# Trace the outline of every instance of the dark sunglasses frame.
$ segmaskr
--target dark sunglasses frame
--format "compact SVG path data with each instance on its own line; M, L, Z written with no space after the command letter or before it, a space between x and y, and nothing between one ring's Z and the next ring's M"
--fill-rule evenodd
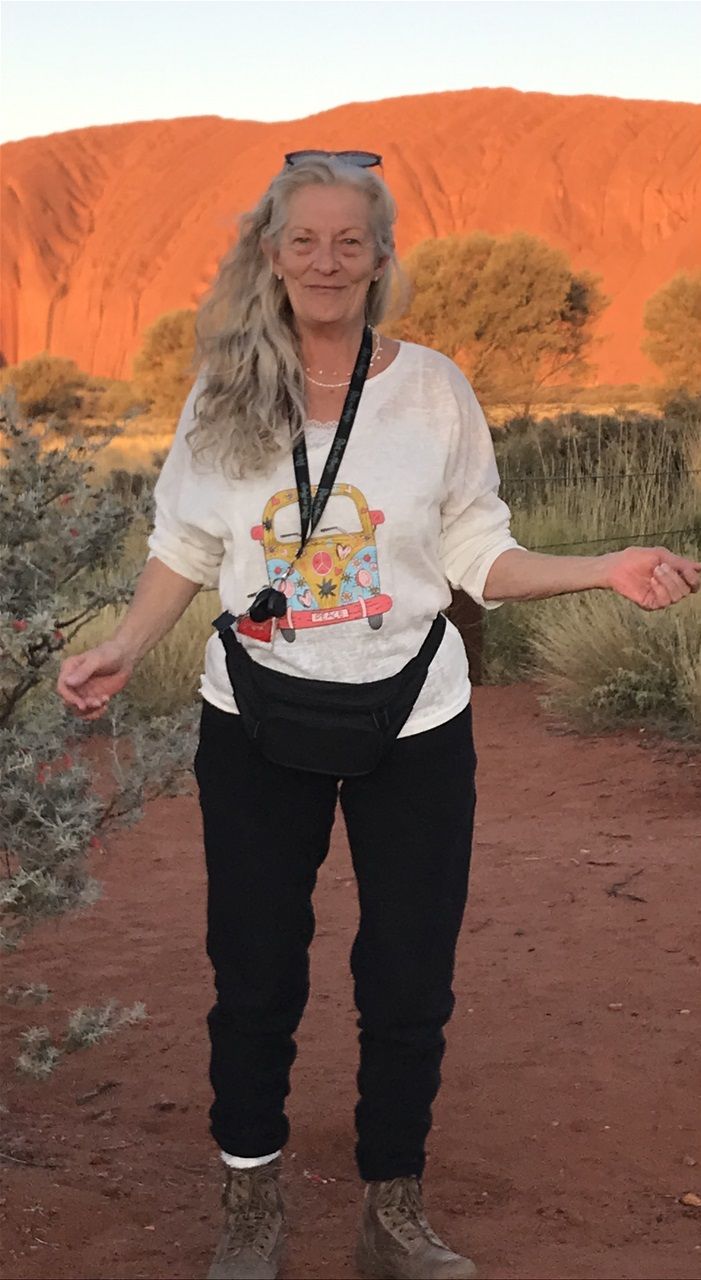
M287 153L284 158L286 166L293 166L309 159L320 158L334 158L346 163L364 168L381 167L383 158L379 153L352 150L346 151L304 150Z

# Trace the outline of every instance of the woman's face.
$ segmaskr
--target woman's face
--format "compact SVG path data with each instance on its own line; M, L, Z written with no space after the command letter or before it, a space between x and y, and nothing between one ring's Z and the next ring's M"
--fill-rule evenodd
M387 260L378 260L376 247L370 224L370 206L366 195L355 187L343 185L323 186L314 184L300 189L289 200L287 221L272 259L274 271L283 278L295 317L301 322L316 325L322 323L351 323L364 316L366 296L372 280L382 274Z

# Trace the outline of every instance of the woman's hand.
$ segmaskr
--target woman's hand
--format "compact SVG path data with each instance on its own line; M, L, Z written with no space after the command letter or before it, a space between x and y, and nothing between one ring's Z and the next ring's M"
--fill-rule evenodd
M122 644L115 640L110 640L81 654L67 658L62 664L57 681L57 691L67 705L84 721L95 720L103 714L111 698L125 687L133 672L134 664Z
M645 610L652 611L661 609L678 602L690 594L699 590L701 582L701 563L674 554L663 548L647 548L629 547L622 551L610 553L601 557L605 564L606 585L622 596L631 600Z

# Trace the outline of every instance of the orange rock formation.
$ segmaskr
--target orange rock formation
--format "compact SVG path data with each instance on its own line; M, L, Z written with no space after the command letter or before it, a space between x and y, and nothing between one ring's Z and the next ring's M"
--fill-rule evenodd
M574 266L599 273L612 302L598 329L604 340L597 353L599 383L648 380L653 371L640 352L644 300L677 272L701 266L701 107L684 104L478 89L344 106L300 121L269 124L204 117L90 128L7 144L3 149L3 357L10 364L44 350L75 359L81 368L104 375L127 378L144 329L166 310L195 306L235 232L236 216L255 202L287 150L308 147L377 149L385 155L385 176L399 203L398 245L401 254L426 237L481 230L498 235L524 229L565 250Z

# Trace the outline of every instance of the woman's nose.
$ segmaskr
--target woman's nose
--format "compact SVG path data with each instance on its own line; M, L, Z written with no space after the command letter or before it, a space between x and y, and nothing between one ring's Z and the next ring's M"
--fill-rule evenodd
M314 265L317 270L324 273L330 273L338 269L338 264L335 247L332 243L327 244L319 243L316 248L314 259Z

